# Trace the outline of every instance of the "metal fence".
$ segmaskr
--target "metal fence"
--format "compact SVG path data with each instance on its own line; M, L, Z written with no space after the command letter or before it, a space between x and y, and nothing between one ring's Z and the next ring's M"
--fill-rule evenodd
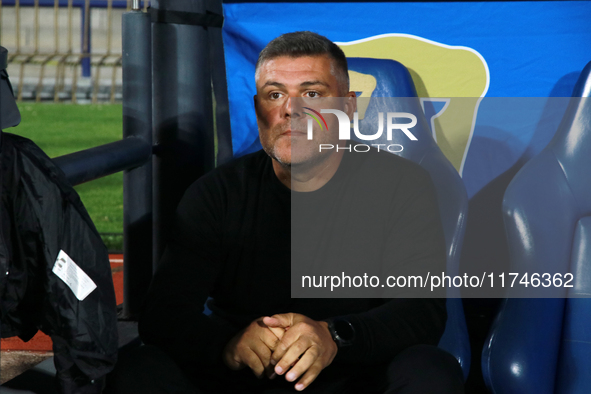
M0 43L9 50L8 72L13 83L17 100L54 101L91 102L106 101L111 102L122 101L122 75L121 20L123 13L131 9L132 0L0 0ZM149 1L145 0L140 3L145 11L149 5Z

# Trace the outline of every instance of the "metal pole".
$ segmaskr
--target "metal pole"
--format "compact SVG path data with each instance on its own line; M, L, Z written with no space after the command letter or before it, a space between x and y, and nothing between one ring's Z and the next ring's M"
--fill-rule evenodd
M82 57L82 77L89 78L91 77L91 60L90 56L91 50L91 19L90 4L89 0L86 0L84 4L81 8L81 53L88 56Z
M137 319L141 305L150 283L152 271L152 165L151 159L146 165L124 172L124 291L123 318ZM122 16L122 47L123 99L123 138L132 136L143 139L152 146L152 76L151 53L151 24L149 14L131 10Z
M154 232L154 264L158 262L164 250L176 208L182 196L189 185L206 172L214 168L214 149L211 83L207 29L203 26L162 23L152 23L153 85L153 136L156 147L153 163ZM185 1L177 0L153 0L152 7L158 10L165 10L198 13L205 13L206 9L204 0Z
M131 168L141 166L151 160L152 148L150 144L141 138L131 136L118 141L61 156L53 159L53 162L62 169L69 181L73 186L80 184Z

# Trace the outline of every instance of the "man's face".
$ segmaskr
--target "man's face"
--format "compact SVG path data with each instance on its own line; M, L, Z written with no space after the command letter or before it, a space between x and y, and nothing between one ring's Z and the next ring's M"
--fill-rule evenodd
M320 160L331 153L319 153L318 144L338 144L338 132L314 132L314 140L307 140L307 120L301 108L301 102L294 103L291 99L296 97L305 99L312 107L315 99L340 97L344 89L340 86L336 77L333 73L332 60L327 55L307 56L294 58L285 56L268 60L259 67L256 82L257 94L254 99L261 144L266 152L281 164L289 166ZM327 116L328 130L338 131L336 116ZM327 100L316 100L325 103L321 106L326 107Z

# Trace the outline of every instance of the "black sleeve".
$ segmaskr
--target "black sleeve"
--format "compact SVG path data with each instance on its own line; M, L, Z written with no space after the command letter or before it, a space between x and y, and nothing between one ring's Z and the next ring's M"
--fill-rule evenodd
M381 305L366 312L345 316L356 330L356 337L352 346L340 348L335 361L350 363L375 363L388 361L404 348L419 344L437 345L444 330L447 317L444 298L424 298L430 295L423 290L406 289L400 293L400 297L408 296L409 298L384 299ZM438 207L435 188L427 172L420 169L404 176L398 187L390 218L391 227L386 238L386 246L382 275L384 279L389 275L421 275L425 277L428 271L432 274L445 272L446 260L445 240ZM444 293L436 293L434 297L444 297Z
M224 208L224 204L220 184L214 177L206 175L189 188L180 202L166 249L153 279L140 317L139 328L140 335L144 343L156 345L167 353L182 367L197 367L221 363L223 348L237 330L223 325L203 314L205 302L212 290L222 270L221 246Z

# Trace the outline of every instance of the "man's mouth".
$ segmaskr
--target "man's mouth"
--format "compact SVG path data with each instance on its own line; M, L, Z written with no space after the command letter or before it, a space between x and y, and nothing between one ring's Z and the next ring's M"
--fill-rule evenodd
M289 129L284 132L280 134L283 136L304 136L308 134L304 131L298 130Z

